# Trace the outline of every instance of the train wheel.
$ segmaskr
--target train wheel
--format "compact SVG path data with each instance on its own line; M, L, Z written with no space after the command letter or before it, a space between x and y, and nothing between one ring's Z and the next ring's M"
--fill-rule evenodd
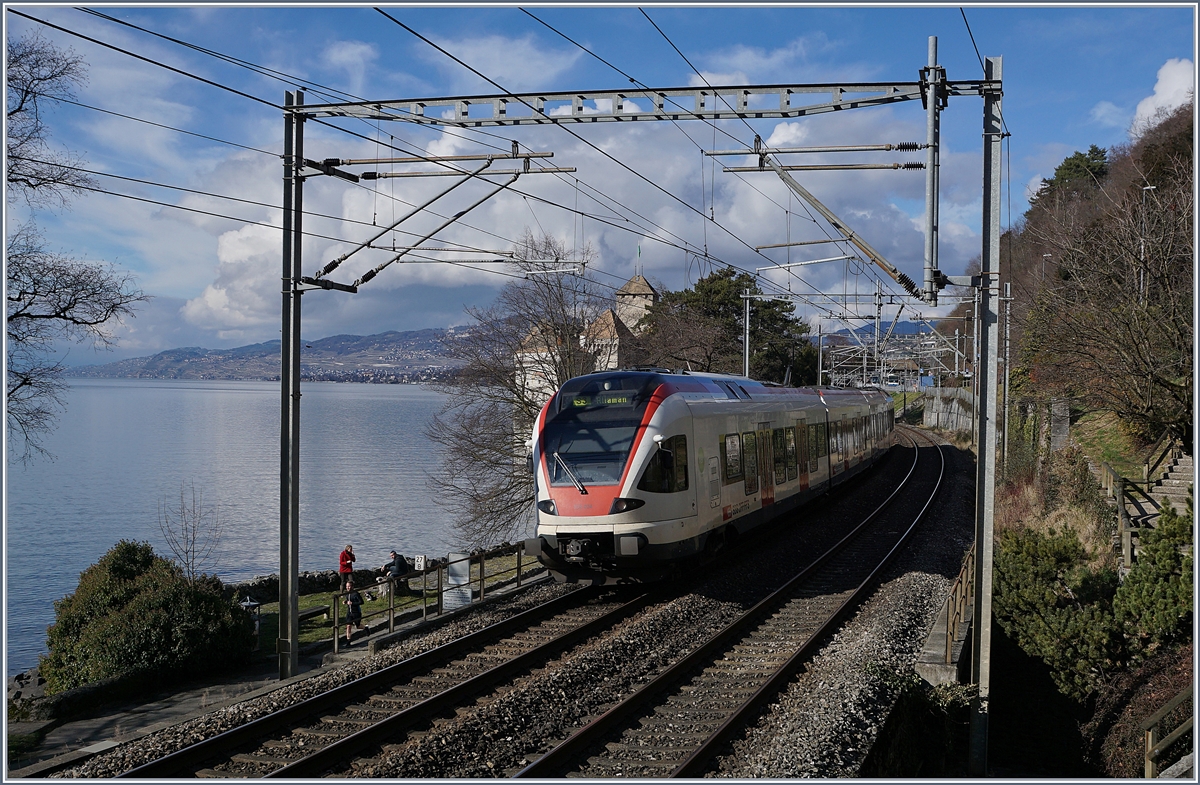
M711 532L708 537L705 544L704 553L706 557L713 557L725 549L726 545L726 539L728 527L722 527Z

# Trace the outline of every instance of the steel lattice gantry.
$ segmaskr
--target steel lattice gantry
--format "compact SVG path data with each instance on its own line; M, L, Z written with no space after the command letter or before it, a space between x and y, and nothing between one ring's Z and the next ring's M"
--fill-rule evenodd
M305 105L302 112L308 117L348 117L464 127L508 126L616 122L754 119L789 119L857 108L881 106L912 100L926 101L928 82L792 84L749 86L732 86L526 93ZM998 89L998 84L985 80L943 81L944 96L980 96ZM797 97L827 95L829 100L806 104L797 103Z

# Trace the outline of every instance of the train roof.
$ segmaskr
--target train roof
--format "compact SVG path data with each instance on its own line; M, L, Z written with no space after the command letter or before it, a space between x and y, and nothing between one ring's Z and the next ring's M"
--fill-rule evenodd
M635 367L592 373L569 380L564 386L585 385L592 381L603 382L608 380L637 378L645 380L638 387L651 383L651 377L658 377L659 382L670 385L681 392L689 391L692 382L700 383L691 391L705 391L719 393L726 389L726 385L735 385L751 398L768 398L779 395L817 394L824 398L860 397L864 401L876 396L886 397L887 393L872 389L821 387L785 387L776 383L758 381L738 375L670 369L655 367ZM703 383L708 381L712 386L708 386Z

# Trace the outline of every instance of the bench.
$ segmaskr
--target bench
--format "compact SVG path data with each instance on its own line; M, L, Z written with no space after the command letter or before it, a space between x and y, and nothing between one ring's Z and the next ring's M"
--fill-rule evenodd
M320 616L328 617L328 615L331 609L329 605L322 605L303 610L298 613L298 621L302 621Z

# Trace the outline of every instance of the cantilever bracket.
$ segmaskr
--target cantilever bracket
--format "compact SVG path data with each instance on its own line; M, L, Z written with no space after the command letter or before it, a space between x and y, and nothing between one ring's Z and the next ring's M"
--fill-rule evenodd
M309 159L304 159L304 166L309 168L316 169L324 174L336 177L353 182L357 183L360 179L358 175L340 170L324 162L320 162Z

